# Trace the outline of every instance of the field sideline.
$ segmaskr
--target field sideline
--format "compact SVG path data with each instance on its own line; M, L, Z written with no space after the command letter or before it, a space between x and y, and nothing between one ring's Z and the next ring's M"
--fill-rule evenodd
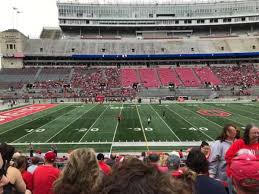
M45 149L49 149L50 145L54 143L58 145L58 149L65 151L76 147L85 146L92 147L99 151L107 152L116 151L168 150L174 147L190 146L199 144L201 140L212 141L217 137L226 123L233 123L242 128L249 123L254 123L259 125L259 103L175 103L173 104L113 104L109 105L91 104L61 104L56 106L1 125L0 126L0 141L11 143L24 149L26 149L28 143L32 142L37 147ZM148 126L147 117L151 117L151 122ZM117 120L118 115L121 115L121 122Z

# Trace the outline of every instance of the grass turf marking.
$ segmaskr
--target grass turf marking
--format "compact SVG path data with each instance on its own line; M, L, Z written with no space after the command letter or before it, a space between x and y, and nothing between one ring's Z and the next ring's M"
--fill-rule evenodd
M59 134L70 125L82 117L91 110L95 107L98 105L96 105L94 106L89 109L83 114L74 120L72 120L69 124L64 127L53 136L46 141L47 142L48 142Z
M185 121L194 127L203 134L207 137L212 140L215 140L213 138L202 131L197 127L183 117L182 116L171 109L167 107L166 108L172 112L173 112L180 117Z
M142 121L140 117L139 111L137 105L136 108L138 115L141 126L144 137L146 144L146 146L149 152L149 146L148 146L146 134L145 134L143 126Z
M79 141L80 143L83 139L95 124L98 120L105 112L109 107L106 107L103 111L94 122L85 133L81 138Z
M174 132L171 128L169 125L168 127L168 125L164 120L163 118L162 120L162 118L156 110L149 104L149 105L151 108L159 117L165 124L170 130L175 137L180 141L182 141L180 139Z
M76 109L72 109L67 112L57 117L51 121L42 125L35 129L36 130L42 128L50 123L51 123L57 120L63 116L64 114L68 114L67 113L72 111ZM32 133L28 133L23 136L22 136L16 140L11 143L14 143L27 136L33 133L35 132L32 132Z
M17 128L27 124L31 122L41 118L47 115L44 114L40 116L35 118L35 119L30 120L27 122L21 124L5 131L1 133L0 134L1 135L6 133ZM63 109L69 106L65 106L59 109L53 109L53 112L52 111L48 113L44 112L44 113L49 114L53 113ZM52 110L50 109L46 109L46 111L48 110ZM37 114L36 112L35 114ZM31 115L33 115L32 113ZM28 116L30 116L29 114Z
M118 120L117 123L114 133L113 137L112 142L114 142L116 134L119 124ZM123 109L123 104L124 106L123 102L121 108L119 115L120 117ZM111 145L109 154L110 153L111 155L112 149L112 143Z

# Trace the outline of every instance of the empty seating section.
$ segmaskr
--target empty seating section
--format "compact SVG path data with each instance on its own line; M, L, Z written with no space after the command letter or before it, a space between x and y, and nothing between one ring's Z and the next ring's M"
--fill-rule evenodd
M202 82L202 83L209 82L213 85L221 85L222 83L219 79L212 71L209 67L197 67L193 68L193 69L199 78Z
M256 76L256 70L253 65L242 65L238 66L234 65L232 66L215 66L211 67L214 73L219 76L221 80L225 85L232 86L240 86L244 85L248 86L259 85L259 78L258 73Z
M182 81L185 87L197 87L201 86L201 82L194 73L192 69L193 68L183 67L179 67L175 69L176 71L176 72Z
M58 69L54 68L46 68L42 69L42 70L38 76L36 81L46 81L50 80L52 81L59 80L64 80L68 79L69 75L71 69L69 68L62 68Z
M140 76L142 85L145 87L159 87L160 85L158 78L158 77L155 71L156 71L156 69L152 69L144 68L143 69L139 69Z
M124 68L126 69L121 69L120 71L121 79L121 83L123 87L133 86L132 85L132 84L138 82L137 76L136 74L136 70L134 69L128 69Z
M178 79L176 74L174 70L170 68L159 68L158 71L159 77L161 81L162 85L167 86L168 86L169 83L172 83L176 85L174 86L181 86L182 84L180 80Z
M38 70L39 69L33 68L27 68L23 69L2 69L0 72L0 82L28 82L33 81L34 77Z

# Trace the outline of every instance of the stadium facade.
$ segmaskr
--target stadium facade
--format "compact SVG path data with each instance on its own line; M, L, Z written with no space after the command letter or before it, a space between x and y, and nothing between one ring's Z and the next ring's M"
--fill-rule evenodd
M21 68L25 66L46 66L107 65L149 65L166 64L171 65L196 63L200 64L217 63L258 62L258 54L259 42L258 38L259 8L259 2L252 0L243 1L197 2L192 3L178 2L172 2L152 3L148 2L130 3L101 3L93 2L87 3L57 1L60 28L44 28L39 39L30 39L16 30L8 30L1 33L1 48L3 56L2 63L2 68Z

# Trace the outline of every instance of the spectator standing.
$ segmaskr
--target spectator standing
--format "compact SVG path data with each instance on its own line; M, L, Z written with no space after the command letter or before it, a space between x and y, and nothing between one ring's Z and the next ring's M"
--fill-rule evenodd
M45 164L37 167L33 174L33 194L53 194L53 183L58 177L61 171L53 166L55 161L56 155L54 152L50 151L45 154Z
M252 124L250 124L246 126L243 138L236 140L231 146L226 153L225 157L227 164L227 169L226 171L228 176L232 175L231 174L229 171L229 167L231 164L232 159L236 156L237 152L241 149L248 149L255 153L256 156L259 156L259 129L256 125Z
M225 125L220 135L214 143L212 144L211 148L211 152L208 162L209 160L209 173L210 177L222 180L223 181L227 181L226 168L226 164L225 155L230 146L232 145L235 139L237 132L237 128L235 125L231 124L226 124L228 125Z

